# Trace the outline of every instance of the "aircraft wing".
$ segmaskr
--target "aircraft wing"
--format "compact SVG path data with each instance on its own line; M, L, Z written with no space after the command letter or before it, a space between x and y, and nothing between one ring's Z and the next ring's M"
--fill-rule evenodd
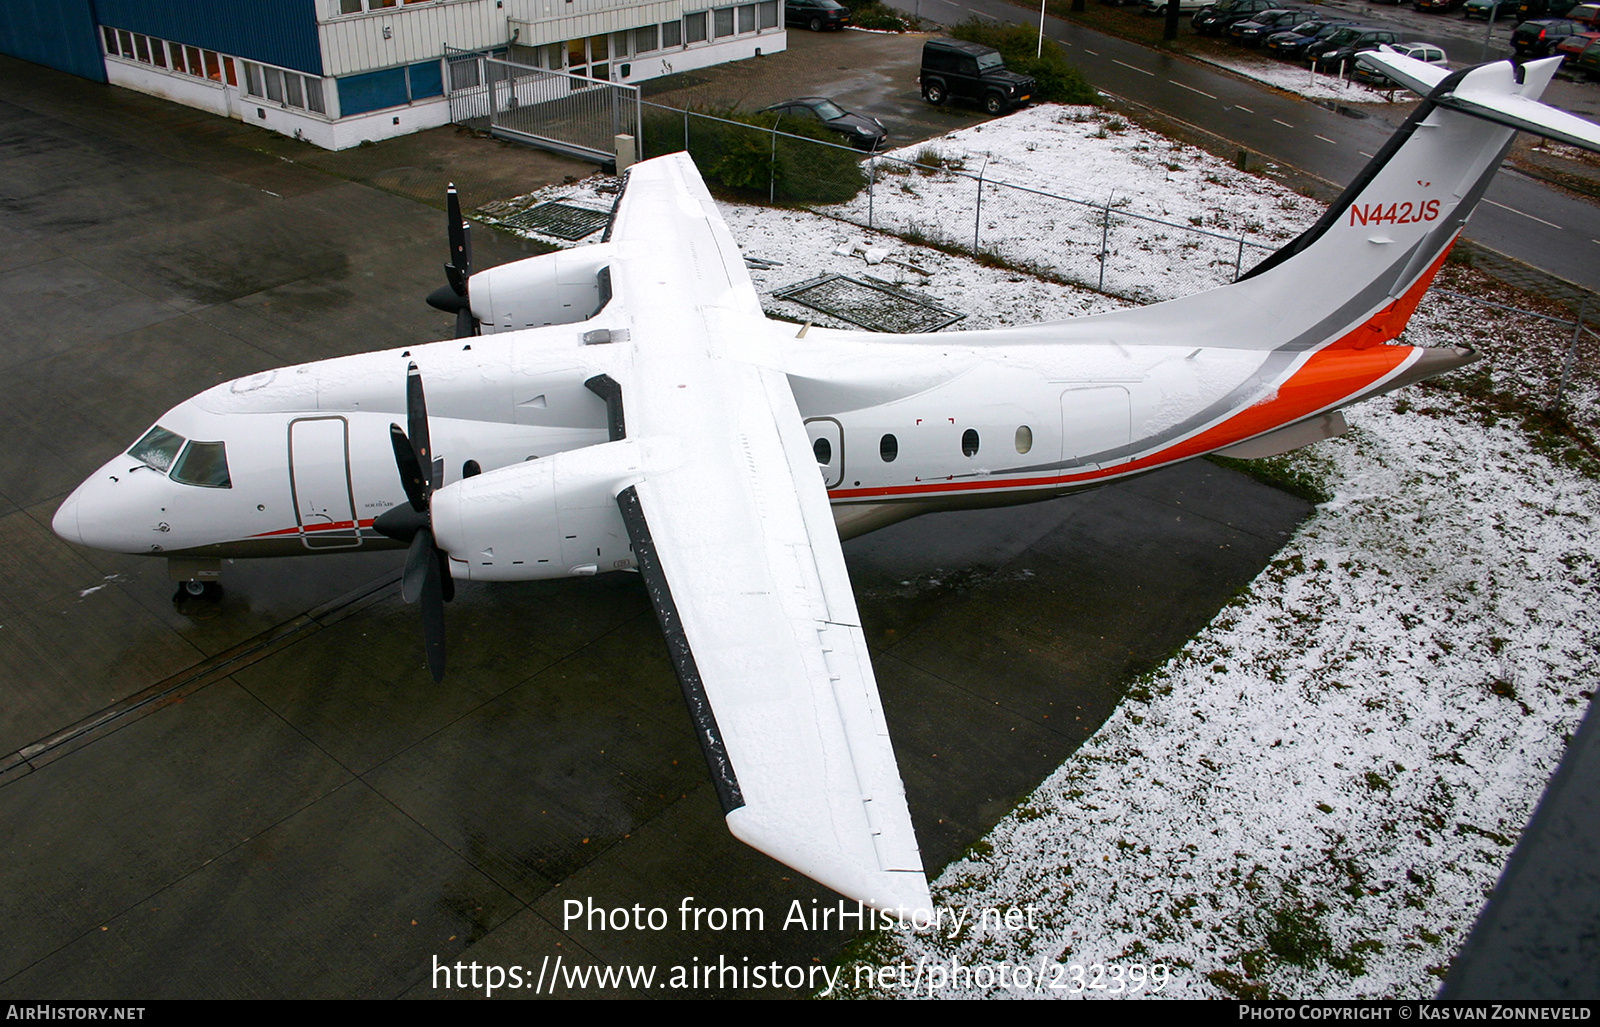
M610 239L618 249L611 273L619 316L627 318L629 359L619 365L612 431L638 443L641 478L618 498L732 832L738 838L841 893L883 909L931 909L929 892L828 498L802 419L785 375L740 358L742 341L767 330L740 254L687 155L679 154L633 167Z

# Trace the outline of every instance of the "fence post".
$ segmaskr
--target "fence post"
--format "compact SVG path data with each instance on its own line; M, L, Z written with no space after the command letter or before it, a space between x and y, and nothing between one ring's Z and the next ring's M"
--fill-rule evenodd
M689 115L688 110L683 110L683 149L685 153L689 152L690 144Z
M772 136L771 153L769 159L769 205L775 205L776 154L777 139L778 135L777 130L778 125L781 121L782 114L779 114L772 129Z
M875 189L876 153L868 160L869 180L869 206L868 229L874 229L874 201Z
M1114 189L1108 196L1103 212L1103 223L1102 242L1100 254L1100 261L1099 282L1096 291L1104 292L1105 273L1108 259L1109 215Z
M1551 409L1558 412L1562 403L1565 389L1575 357L1576 350L1583 328L1583 321L1584 305L1580 302L1576 318L1571 342L1566 355L1556 394Z
M1242 257L1246 241L1245 236L1241 233L1236 257L1235 276L1235 281L1239 280L1242 273Z
M986 155L984 163L980 169L980 174L977 181L977 196L975 206L974 239L972 250L975 257L979 253L980 245L980 235L982 192L988 159Z

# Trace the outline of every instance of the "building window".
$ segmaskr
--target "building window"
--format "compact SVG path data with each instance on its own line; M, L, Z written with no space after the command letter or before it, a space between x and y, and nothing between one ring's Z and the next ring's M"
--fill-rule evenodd
M244 64L245 92L252 97L262 98L291 107L326 115L322 79L249 62L240 62Z
M210 50L206 50L128 31L102 27L103 39L109 56L119 57L165 70L188 75L234 86L238 85L237 71L233 58Z
M778 24L778 0L768 0L758 4L759 28L763 30L776 28Z
M661 24L661 42L662 48L670 48L683 46L682 23L677 21Z
M659 45L658 38L659 30L657 25L652 25L633 29L633 49L636 54L643 54L656 50Z
M684 19L686 40L690 44L704 42L708 39L708 26L707 22L708 16L705 11L693 14L686 15Z
M734 35L734 8L729 7L713 10L714 20L714 33L717 38Z
M737 7L737 29L740 34L756 31L756 12L754 3Z

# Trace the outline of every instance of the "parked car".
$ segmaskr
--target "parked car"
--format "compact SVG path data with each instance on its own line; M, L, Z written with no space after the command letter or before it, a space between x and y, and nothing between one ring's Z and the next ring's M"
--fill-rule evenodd
M764 108L763 113L780 114L779 129L783 127L783 118L798 119L810 121L839 134L850 144L859 149L873 151L880 150L889 133L878 119L849 112L840 107L830 99L823 97L799 97Z
M1393 45L1393 49L1401 54L1426 63L1444 66L1448 65L1448 59L1444 50L1438 45L1422 42L1410 42Z
M1537 58L1549 56L1560 41L1573 34L1584 30L1584 26L1577 22L1566 19L1536 19L1519 24L1512 32L1512 46L1517 55L1524 58Z
M1487 21L1491 19L1497 20L1508 17L1514 18L1516 14L1516 0L1501 0L1498 4L1493 0L1465 0L1462 9L1464 18L1471 19L1475 18Z
M1584 3L1574 7L1565 15L1569 20L1573 20L1600 30L1600 3Z
M1445 13L1459 9L1465 0L1413 0L1412 5L1416 10L1421 11L1439 13Z
M1576 0L1520 0L1517 9L1518 20L1523 21L1533 19L1566 17L1568 13L1576 4Z
M1579 55L1574 64L1577 71L1591 79L1600 79L1600 40L1589 46Z
M1278 6L1271 0L1221 0L1205 7L1195 13L1191 20L1191 25L1197 33L1204 35L1222 35L1235 22L1244 20Z
M1447 57L1444 50L1438 45L1421 42L1397 43L1389 48L1395 52L1419 61L1444 67L1448 64ZM1393 85L1392 81L1380 71L1369 68L1362 62L1354 61L1350 73L1352 78L1375 86L1384 87Z
M1339 20L1333 20L1322 23L1316 30L1304 31L1297 29L1269 35L1262 48L1272 55L1282 59L1291 60L1300 58L1307 48L1313 44L1324 41L1339 31L1350 26L1350 22Z
M1141 8L1144 13L1164 16L1171 0L1142 0ZM1212 0L1177 0L1179 13L1192 13L1208 5Z
M814 32L830 29L840 29L850 23L850 11L836 0L786 0L785 7L785 26L804 27Z
M1399 43L1399 34L1396 30L1356 25L1343 28L1324 41L1309 46L1303 54L1304 59L1320 69L1336 70L1357 52L1376 49L1379 45Z
M1304 22L1309 18L1309 13L1298 9L1274 9L1233 24L1228 30L1227 34L1230 39L1251 47L1259 46L1271 32L1287 29Z
M1600 32L1594 31L1581 31L1568 36L1555 47L1554 53L1563 57L1563 68L1571 68L1576 62L1579 55L1593 43L1596 39L1600 39Z
M1008 109L1023 106L1031 99L1037 88L1034 78L1008 70L998 50L977 43L942 38L925 41L919 80L923 97L931 103L941 104L950 99L980 102L989 114L999 114Z

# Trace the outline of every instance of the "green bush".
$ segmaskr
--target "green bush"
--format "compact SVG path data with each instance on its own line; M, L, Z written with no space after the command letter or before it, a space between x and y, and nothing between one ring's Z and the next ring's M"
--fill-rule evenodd
M901 33L918 27L919 19L890 8L879 0L840 0L851 11L851 23L859 28L882 31L890 31Z
M710 186L746 200L801 204L844 202L854 197L866 183L859 156L849 148L818 143L837 143L838 137L820 126L789 118L780 123L775 115L721 111L688 113L687 149ZM642 155L653 157L686 149L684 113L647 107L644 118ZM776 123L779 133L775 155L772 129Z
M1036 100L1073 104L1099 104L1099 98L1095 89L1075 66L1068 62L1058 46L1050 40L1045 41L1040 55L1036 57L1039 38L1036 28L1023 25L998 25L973 18L951 28L951 35L956 38L993 47L1003 55L1009 69L1032 76L1037 82Z

